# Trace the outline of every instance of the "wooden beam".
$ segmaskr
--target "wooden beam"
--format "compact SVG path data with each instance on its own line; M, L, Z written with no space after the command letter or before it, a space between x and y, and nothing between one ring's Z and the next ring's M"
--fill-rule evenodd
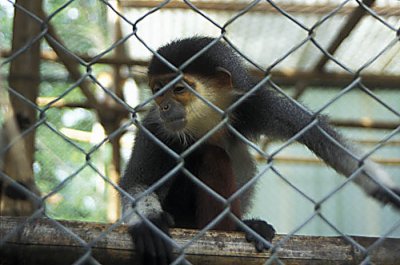
M83 75L79 69L80 65L67 51L64 47L64 43L61 38L57 33L56 29L53 26L50 21L47 23L48 31L45 37L46 41L53 50L68 72L74 81L77 82ZM96 97L90 87L91 87L90 81L87 79L83 79L78 85L84 95L87 99L87 103L91 105L98 113L101 111L101 107ZM47 16L43 10L41 10L41 17L43 20L47 20Z
M292 156L278 155L272 160L277 163L292 164L304 164L321 165L325 166L326 164L322 160L315 158L308 157L302 156ZM376 162L382 165L391 166L400 166L400 159L392 158L394 159L376 158L372 158L372 161ZM260 155L256 155L255 158L258 162L267 162L265 158Z
M68 102L63 99L60 99L55 102L51 104L51 107L60 108L78 108L91 109L91 105L86 102ZM46 105L51 103L52 101L56 99L56 97L38 97L36 103L39 107L41 107L46 106Z
M350 128L361 128L380 129L393 130L399 127L400 125L400 119L398 122L378 121L367 118L358 120L345 119L347 120L341 119L336 119L331 121L330 123L335 126L345 127Z
M118 65L137 66L146 66L148 65L148 61L131 59L127 57L120 58L110 57L102 57L98 59L97 58L96 63L102 64L106 64L120 66ZM57 56L57 53L50 51L42 51L41 55L40 55L42 60L53 61L63 63L63 59ZM84 54L77 54L77 56L86 62L92 62L95 58ZM11 56L11 52L7 50L0 50L0 56L4 58Z
M347 20L343 27L337 32L336 36L333 41L328 48L327 51L330 55L333 55L342 43L349 35L356 26L361 20L366 13L365 9L361 6L358 6L350 15ZM295 85L296 91L293 97L297 100L303 94L309 85L309 80L301 80ZM324 68L330 59L326 54L322 54L320 59L313 68L312 72L324 72ZM371 7L375 0L364 0L363 2L366 6Z
M310 86L318 87L337 88L342 88L350 84L354 80L354 76L347 73L317 72L290 70L276 70L271 72L273 81L283 86L293 86L302 80L307 80ZM371 89L376 89L380 88L387 89L400 89L400 75L369 74L362 74L362 83ZM134 66L147 67L149 61L139 60L133 60L129 58L116 58L104 57L97 60L97 63L101 64L120 65ZM59 62L57 55L51 52L43 52L41 56L43 60L55 61ZM261 78L265 77L264 73L256 69L254 70L250 70L251 75ZM93 57L78 54L77 56L83 59L87 62L92 61ZM0 53L1 57L7 57L11 54L3 49ZM18 78L29 78L29 76L18 75ZM147 70L143 70L142 76L144 76Z
M0 238L3 239L7 236L12 235L4 244L0 245L0 254L5 263L10 265L39 264L71 264L81 258L86 254L91 254L91 256L102 264L135 264L134 247L128 234L126 226L120 226L102 235L111 226L107 224L99 224L79 222L60 222L67 230L72 232L74 236L63 231L50 220L46 219L37 219L23 225L15 231L16 228L24 222L25 218L0 217ZM341 237L291 236L286 242L285 235L279 235L272 241L277 246L276 257L286 264L358 264L366 257L363 253ZM260 253L256 252L254 246L246 241L243 234L238 232L230 232L210 231L192 243L184 251L186 258L193 264L244 264L248 265L263 264L271 257L271 252L267 251ZM397 264L400 259L400 239L386 238L383 242L370 250L369 255L373 263L384 265L389 264ZM172 229L171 234L175 241L181 246L187 244L198 234L198 230ZM352 237L357 243L368 248L380 238L366 237ZM76 236L91 245L90 249L82 245L75 237Z
M351 84L355 78L353 75L345 73L319 72L312 72L284 70L271 71L272 80L280 86L294 86L300 81L306 80L310 86L324 88L343 88ZM400 76L392 75L370 74L361 74L362 79L362 83L370 89L400 89ZM266 75L258 70L252 70L251 74L259 78L262 78Z
M330 55L334 54L341 44L349 35L356 26L361 20L366 13L367 15L365 8L360 5L354 11L348 18L341 29L337 33L335 38L328 48L327 51ZM324 67L329 60L329 57L324 54L321 58L317 63L315 67L316 71L322 71ZM371 7L374 4L375 0L363 0L363 2L367 7Z
M327 4L315 4L311 5L294 3L286 4L281 2L277 5L288 13L302 14L309 15L309 14L322 15L329 13L337 7L337 5ZM190 2L201 10L227 12L237 12L246 8L250 3L245 3L217 1L203 1L196 0ZM165 2L165 0L152 0L148 1L138 0L122 0L120 2L122 7L131 8L154 8L159 6ZM379 6L372 9L380 16L400 16L400 9L390 6ZM251 12L274 13L279 13L279 11L269 4L265 2L261 2L248 11ZM161 9L177 9L188 10L192 8L182 1L171 1ZM356 9L356 6L349 4L339 10L337 14L345 15L350 14Z

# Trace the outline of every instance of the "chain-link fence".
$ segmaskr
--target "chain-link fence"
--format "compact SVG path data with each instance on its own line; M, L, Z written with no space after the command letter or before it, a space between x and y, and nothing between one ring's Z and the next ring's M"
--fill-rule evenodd
M322 6L316 2L252 1L37 1L21 0L1 2L2 32L0 36L2 60L0 160L1 216L24 216L17 219L2 217L0 247L3 258L0 264L24 264L49 262L46 257L54 256L50 263L99 264L126 260L110 252L106 254L93 250L99 246L110 251L110 245L119 248L117 236L123 237L122 246L128 234L122 225L135 214L154 232L174 247L174 264L205 263L191 258L193 246L205 246L213 240L224 245L214 246L224 251L236 239L227 234L219 242L210 230L228 217L239 227L256 237L269 248L266 255L253 252L256 261L245 260L240 251L231 253L231 264L292 264L292 259L301 264L347 264L396 264L400 242L389 237L399 237L400 223L398 212L371 201L352 186L361 172L367 169L370 157L379 154L380 161L398 184L399 166L400 99L397 90L400 86L400 43L399 4L395 1L332 1ZM152 108L154 100L177 82L182 82L186 67L221 41L238 55L258 81L223 111L186 83L187 90L212 112L222 117L215 126L179 151L173 148L144 124L142 117ZM173 180L179 172L192 187L188 196L199 190L225 206L212 221L197 231L173 232L173 241L141 212L121 212L120 197L134 205L138 205ZM186 167L190 156L212 140L222 127L242 145L246 145L257 164L257 173L245 182L239 182L232 193L226 197ZM302 112L308 120L282 143L264 137L252 142L234 126L230 115L242 104L261 90L271 90L281 99ZM134 135L141 131L144 138L163 151L166 157L175 161L172 169L157 177L146 189L134 194L119 185L125 162L129 157ZM335 172L320 170L315 157L291 155L308 153L293 143L299 141L309 146L305 135L316 129L323 139L336 147L331 154L343 154L342 160L353 159L359 166L344 178L337 178ZM231 211L235 200L242 199L254 185L260 186L256 193L252 215L265 215L280 235L271 242L258 236ZM174 66L156 52L158 47L174 39L197 35L208 35L216 38L181 66ZM154 56L176 72L175 79L153 95L148 90L147 68L150 56ZM50 251L58 239L78 248L74 255L64 257L44 251L45 256L37 260L27 249L17 244L19 238L30 238L38 244L43 240ZM333 115L332 124L358 130L343 130L356 137L367 148L359 154L341 142L321 123L321 113ZM384 194L373 194L399 206L400 200L393 191L371 176L372 181ZM103 222L113 222L110 226L94 225L90 231L61 219ZM299 237L298 234L339 236L342 241L328 237L312 241L312 237ZM215 257L218 253L201 249L195 252ZM351 119L354 109L362 110L360 119ZM312 112L298 102L299 97L314 108ZM354 233L377 236L369 239L354 237ZM31 230L27 229L41 220L41 227ZM312 226L317 218L324 229ZM341 248L343 241L351 248ZM236 245L236 250L250 248ZM342 211L338 219L331 217ZM375 228L362 230L362 226Z

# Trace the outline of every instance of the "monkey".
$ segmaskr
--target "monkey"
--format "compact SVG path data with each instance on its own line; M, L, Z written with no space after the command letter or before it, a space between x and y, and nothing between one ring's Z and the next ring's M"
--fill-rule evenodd
M229 45L218 39L197 36L173 41L159 48L151 59L148 68L149 84L155 103L141 122L134 120L138 127L131 155L119 186L127 193L122 196L123 211L138 255L143 264L170 264L173 259L169 228L174 227L202 229L217 217L221 217L212 229L244 231L247 240L253 242L257 251L268 249L275 234L275 229L265 221L257 219L242 220L251 205L254 185L246 185L257 174L255 162L248 148L248 141L256 141L261 135L272 139L296 141L306 146L328 165L357 184L369 195L384 203L389 203L400 210L400 190L380 166L362 155L361 151L330 126L328 118L320 114L314 114L304 107L251 76L242 59ZM149 225L148 221L163 232L165 237ZM229 209L230 214L219 216L225 209ZM213 194L198 183L202 183L212 190Z

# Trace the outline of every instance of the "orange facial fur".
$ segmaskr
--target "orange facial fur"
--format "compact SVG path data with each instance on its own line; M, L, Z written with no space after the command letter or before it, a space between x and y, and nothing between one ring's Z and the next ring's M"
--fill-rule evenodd
M195 89L195 83L189 78L185 76L182 81L179 81L168 89L166 92L155 98L156 103L159 105L162 100L166 97L171 97L175 100L179 102L184 106L191 104L196 97L189 89L186 89L182 92L178 93L174 93L174 89L178 86L186 86L182 83L184 82L190 86L191 88ZM156 93L155 89L161 88L165 86L174 79L178 75L174 74L167 74L163 75L157 76L150 79L150 86L154 94Z
M223 115L218 111L204 102L204 99L222 111L225 111L232 103L234 99L234 92L229 78L216 78L204 77L196 75L185 74L183 78L155 99L156 103L159 105L166 99L172 99L178 102L185 107L187 124L184 131L194 137L199 138L201 137L221 122ZM161 89L178 76L175 74L164 74L166 75L155 76L150 79L150 85L154 94L161 88ZM226 129L221 129L216 132L209 140L213 142L217 142L221 135L224 135ZM185 86L188 85L204 98L199 98L196 94ZM178 86L178 92L175 90Z

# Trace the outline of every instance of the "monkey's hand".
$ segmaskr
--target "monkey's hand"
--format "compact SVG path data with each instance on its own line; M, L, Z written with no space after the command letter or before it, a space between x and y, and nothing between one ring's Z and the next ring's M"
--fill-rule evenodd
M273 226L262 220L252 219L248 220L244 220L243 222L263 238L267 240L269 242L271 242L275 235L275 230ZM246 240L249 242L253 242L257 251L261 252L265 249L266 250L270 248L270 246L257 239L253 234L246 231L244 231L246 235ZM243 231L243 229L239 228L240 231Z
M165 265L169 264L174 260L172 252L172 246L170 242L169 242L161 236L159 231L156 231L150 227L143 221L133 225L129 228L129 232L135 245L135 247L138 259L141 262L138 264L149 265ZM162 231L162 232L170 237L169 228L173 226L173 219L167 212L163 212L158 216L149 218L149 222L150 221Z

